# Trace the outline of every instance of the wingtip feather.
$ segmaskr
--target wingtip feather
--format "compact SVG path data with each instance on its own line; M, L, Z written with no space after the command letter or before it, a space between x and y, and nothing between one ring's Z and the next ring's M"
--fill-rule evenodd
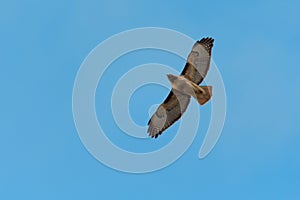
M211 37L206 37L204 38L200 39L202 40L197 41L197 43L202 45L206 50L208 52L210 53L208 54L211 54L212 46L213 48L214 39Z
M214 40L212 37L206 37L204 38L200 39L202 40L197 41L198 43L205 44L213 44Z

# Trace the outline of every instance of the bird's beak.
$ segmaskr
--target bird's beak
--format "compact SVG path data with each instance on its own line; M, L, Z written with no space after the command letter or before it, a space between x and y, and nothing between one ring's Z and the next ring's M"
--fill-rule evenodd
M167 76L170 82L173 83L177 78L177 76L171 74L167 74Z

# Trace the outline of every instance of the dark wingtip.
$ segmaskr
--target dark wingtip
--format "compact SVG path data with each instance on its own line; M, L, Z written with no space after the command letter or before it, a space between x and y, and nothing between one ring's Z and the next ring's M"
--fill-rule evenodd
M147 132L151 138L157 138L160 134L161 136L162 131L157 131L159 130L155 128L150 125L148 128Z
M214 40L212 37L206 37L204 38L200 39L202 40L197 41L198 43L203 44L213 44Z
M200 40L196 42L200 44L206 49L207 52L209 52L209 54L211 54L212 46L213 48L214 39L211 37L205 37L207 38L203 38Z

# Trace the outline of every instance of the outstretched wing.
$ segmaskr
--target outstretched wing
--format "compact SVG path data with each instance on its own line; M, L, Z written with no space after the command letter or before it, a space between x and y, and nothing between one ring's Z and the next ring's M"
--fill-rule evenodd
M190 96L179 93L176 92L176 96L172 90L169 94L164 102L160 105L156 111L152 116L148 123L148 132L150 136L156 138L165 130L178 120L186 110L188 105L190 101ZM201 83L206 75L209 69L211 54L211 50L213 46L214 39L210 38L204 38L195 43L189 55L185 66L181 74L182 75L189 80L197 84L197 85Z
M214 39L210 38L204 38L195 43L187 59L186 65L185 66L181 74L182 75L189 80L197 84L198 85L202 82L206 75L209 69L211 57L211 53L213 45Z
M186 110L188 105L190 101L190 96L178 92L174 93L175 92L171 91L165 101L158 107L156 111L152 116L148 123L149 126L147 131L151 137L155 137L156 138L166 129L171 126L174 122L178 120Z

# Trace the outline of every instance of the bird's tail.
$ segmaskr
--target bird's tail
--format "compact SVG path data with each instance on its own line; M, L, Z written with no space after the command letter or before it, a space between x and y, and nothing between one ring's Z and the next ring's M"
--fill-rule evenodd
M194 96L196 100L197 100L200 105L204 105L205 103L209 101L212 95L212 86L199 86L195 84L196 85L193 85L195 96Z

